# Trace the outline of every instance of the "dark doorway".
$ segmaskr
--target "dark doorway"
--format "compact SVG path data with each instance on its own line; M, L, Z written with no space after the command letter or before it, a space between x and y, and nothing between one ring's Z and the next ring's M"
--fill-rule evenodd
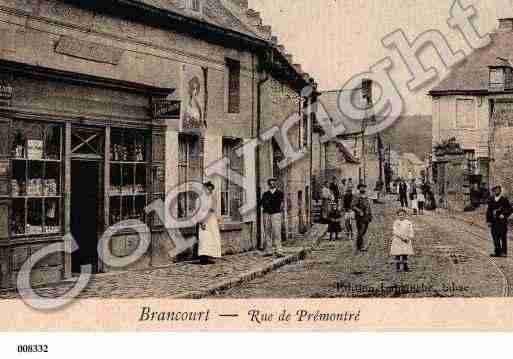
M75 274L80 272L80 266L90 264L93 266L93 273L98 273L98 252L97 254L99 215L98 211L99 207L98 198L99 198L100 162L94 161L76 160L72 160L71 171L71 232L75 240L79 247L72 255L72 270Z

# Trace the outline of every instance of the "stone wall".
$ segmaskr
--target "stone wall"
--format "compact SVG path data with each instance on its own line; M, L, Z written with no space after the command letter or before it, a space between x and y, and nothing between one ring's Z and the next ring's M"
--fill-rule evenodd
M505 192L508 196L513 195L513 128L507 127L503 127L499 128L496 128L494 132L494 150L493 159L495 160L490 163L490 167L491 179L490 183L492 186L498 184L502 185Z

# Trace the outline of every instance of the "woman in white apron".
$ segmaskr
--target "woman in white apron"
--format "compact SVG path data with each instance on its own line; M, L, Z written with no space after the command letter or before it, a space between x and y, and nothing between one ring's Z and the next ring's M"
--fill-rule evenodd
M199 236L198 255L202 264L211 264L215 263L214 259L222 257L221 248L221 237L216 211L216 202L213 194L216 187L210 182L204 184L211 201L211 207L208 215L199 226Z

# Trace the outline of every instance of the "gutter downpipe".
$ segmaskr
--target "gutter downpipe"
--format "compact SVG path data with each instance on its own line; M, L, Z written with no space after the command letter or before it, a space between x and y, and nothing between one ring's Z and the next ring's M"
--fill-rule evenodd
M260 149L261 145L259 144L256 148L256 182L257 207L256 211L257 230L256 228L257 236L257 247L262 250L262 224L261 201L262 190L261 185L261 170ZM260 141L262 122L261 115L262 117L262 102L261 98L262 94L262 87L269 79L269 74L266 73L263 79L258 80L257 85L257 105L256 134L256 138Z

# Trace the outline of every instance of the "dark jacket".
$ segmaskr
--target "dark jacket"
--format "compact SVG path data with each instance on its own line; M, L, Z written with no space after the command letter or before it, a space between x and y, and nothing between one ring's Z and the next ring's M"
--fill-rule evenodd
M407 196L408 188L406 184L407 183L400 183L399 186L399 195L403 197L405 197Z
M355 213L355 217L357 222L363 222L370 223L372 220L372 211L370 201L367 197L363 197L359 194L354 197L352 208Z
M488 203L487 215L487 222L493 224L506 224L508 219L512 215L513 211L510 203L508 199L502 196L497 202L495 198L491 198ZM505 217L502 220L500 217L501 215Z
M273 193L270 191L265 192L263 196L261 201L264 213L269 214L277 214L282 212L282 205L284 198L283 192L277 190Z

